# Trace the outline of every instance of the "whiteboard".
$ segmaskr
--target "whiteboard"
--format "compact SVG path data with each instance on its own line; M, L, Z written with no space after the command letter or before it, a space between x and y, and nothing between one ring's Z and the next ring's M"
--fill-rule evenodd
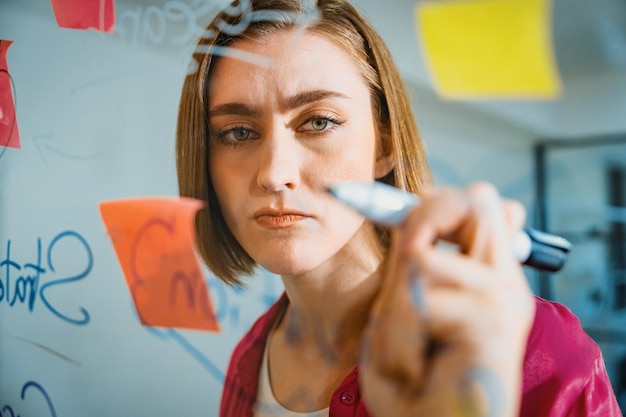
M0 386L0 409L3 416L209 416L217 414L225 369L235 343L254 321L282 292L281 279L260 271L245 291L225 287L205 269L205 277L222 329L221 333L144 327L140 324L130 294L98 210L100 201L130 197L177 195L174 152L175 125L180 88L187 69L185 58L195 37L195 25L203 26L217 10L214 2L134 2L117 4L117 31L113 34L58 28L49 1L3 0L0 6L0 39L13 40L6 59L13 80L21 149L0 148Z

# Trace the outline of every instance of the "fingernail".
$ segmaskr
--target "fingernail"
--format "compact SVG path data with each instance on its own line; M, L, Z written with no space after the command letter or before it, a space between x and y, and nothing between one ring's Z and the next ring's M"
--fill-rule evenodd
M460 408L466 412L469 411L471 415L477 415L489 417L493 417L501 415L506 409L504 399L506 394L500 381L495 373L487 368L476 365L469 369L467 373L460 382L459 387L459 402Z
M418 312L423 312L425 307L424 294L424 285L423 281L420 276L419 272L419 268L413 262L409 262L407 266L407 278L409 281L409 285L411 293L411 300L414 306Z

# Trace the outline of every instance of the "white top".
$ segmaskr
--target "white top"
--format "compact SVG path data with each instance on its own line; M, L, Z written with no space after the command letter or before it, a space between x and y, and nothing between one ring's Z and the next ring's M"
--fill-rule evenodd
M259 377L259 381L256 404L253 411L253 417L329 417L329 407L313 412L297 412L289 410L282 406L275 398L271 386L269 376L269 361L268 354L270 337L269 336L265 347Z

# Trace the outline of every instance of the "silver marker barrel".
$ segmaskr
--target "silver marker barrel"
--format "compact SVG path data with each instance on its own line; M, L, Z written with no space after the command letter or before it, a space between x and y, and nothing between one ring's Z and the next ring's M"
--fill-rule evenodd
M340 201L351 207L367 218L379 224L389 226L396 226L402 223L410 211L419 204L418 196L379 182L368 183L347 181L331 186L328 191ZM513 252L517 259L523 264L539 270L555 272L561 269L571 248L571 243L562 237L550 234L533 229L527 228L517 233L513 241Z

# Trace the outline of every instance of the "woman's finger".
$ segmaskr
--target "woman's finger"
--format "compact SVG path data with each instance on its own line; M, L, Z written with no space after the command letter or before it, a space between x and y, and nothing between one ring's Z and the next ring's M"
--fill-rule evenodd
M397 248L397 235L394 235L386 269L387 273L378 296L372 308L368 325L364 336L363 357L364 364L382 377L400 382L409 389L419 389L423 376L424 356L427 340L427 331L424 327L424 321L419 312L415 309L411 295L416 277L408 263L401 260Z
M449 286L471 291L483 291L504 286L512 290L526 289L528 285L526 277L521 268L519 261L514 256L512 239L505 244L509 251L506 255L510 260L505 267L500 267L497 274L491 265L478 261L469 255L435 247L422 250L414 255L408 262L415 271L419 271L422 280L433 286Z
M496 189L491 184L479 183L464 190L448 189L434 190L425 194L420 205L410 215L402 229L403 239L401 250L407 257L433 246L438 239L444 239L457 245L462 253L493 266L505 265L512 263L511 240L505 206ZM517 222L518 215L511 204L511 221Z
M526 211L523 205L519 202L515 200L510 200L506 199L508 200L503 200L503 206L505 218L507 223L510 234L513 235L518 231L523 228L526 218Z

